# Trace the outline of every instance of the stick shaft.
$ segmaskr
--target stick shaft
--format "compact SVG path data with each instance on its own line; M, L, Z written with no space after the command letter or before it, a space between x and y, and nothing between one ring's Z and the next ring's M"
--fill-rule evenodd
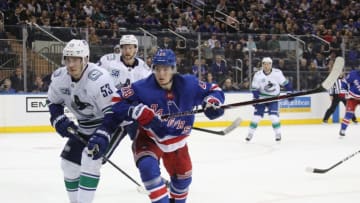
M290 94L276 96L267 98L252 100L224 105L223 104L220 108L226 109L243 106L256 104L269 102L284 99L300 96L312 94L320 92L325 90L321 87L315 89L306 91L298 92ZM202 109L198 109L191 111L179 112L179 113L163 115L161 118L164 119L191 115L204 112L204 110Z

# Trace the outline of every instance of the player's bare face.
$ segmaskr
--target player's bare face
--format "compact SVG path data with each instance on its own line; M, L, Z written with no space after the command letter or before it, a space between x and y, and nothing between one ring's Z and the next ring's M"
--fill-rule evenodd
M122 45L122 49L121 50L122 56L125 61L130 61L134 59L136 51L136 49L135 45Z
M83 67L83 65L82 58L78 57L66 57L65 60L65 64L67 68L68 73L70 74L72 78L76 79L80 79L82 73Z
M271 63L263 62L265 63L262 63L263 70L265 74L269 74L270 73L272 68Z
M163 88L169 90L171 89L172 81L173 73L174 75L173 69L171 66L163 65L156 65L154 69L155 77L159 85Z

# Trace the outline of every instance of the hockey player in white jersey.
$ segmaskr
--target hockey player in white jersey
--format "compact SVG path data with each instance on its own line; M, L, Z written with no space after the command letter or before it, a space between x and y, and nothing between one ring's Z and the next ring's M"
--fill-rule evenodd
M121 54L120 59L115 58L109 60L101 61L98 65L109 71L110 74L114 81L116 88L120 88L124 86L127 86L136 81L144 78L150 75L152 71L142 59L136 57L138 50L138 42L137 38L133 35L123 35L120 40L120 44Z
M120 40L119 44L121 52L121 57L118 59L113 57L103 61L100 61L99 66L109 71L110 74L113 79L116 88L120 89L121 87L128 86L132 83L145 78L152 74L152 71L142 59L136 57L138 50L138 42L137 38L133 35L123 35ZM129 134L131 140L134 138L136 129L135 123L125 121L117 130L112 138L108 149L105 155L106 157L110 157L113 152L118 145L125 136Z
M118 44L114 47L114 51L113 53L109 53L102 56L99 61L98 64L100 67L101 65L102 64L106 64L110 62L111 61L120 61L121 52L120 47L120 45Z
M93 201L100 177L100 169L102 165L102 160L99 155L103 153L106 149L97 147L109 143L111 135L103 130L108 122L114 122L110 118L112 114L111 104L112 94L117 91L107 71L93 63L89 63L89 48L88 43L84 40L74 40L67 43L63 51L63 60L65 67L58 68L52 75L52 80L48 92L48 105L50 113L50 120L52 125L61 136L69 138L61 154L61 165L63 172L66 190L67 190L70 203L90 203ZM67 107L77 119L78 125L71 121L64 113L64 107ZM69 129L75 130L81 137L88 142L87 146L76 136ZM96 149L101 153L95 154L93 149Z
M269 56L262 59L262 69L258 71L254 74L253 80L251 86L251 90L253 94L254 99L264 98L277 96L280 94L281 86L285 88L289 93L293 91L291 83L287 80L280 69L272 68L272 60ZM264 117L265 109L267 109L273 128L275 132L275 140L280 142L281 138L280 122L279 115L278 101L272 101L274 102L263 103L254 105L255 110L254 115L250 123L250 127L246 141L250 141L251 140L260 120Z

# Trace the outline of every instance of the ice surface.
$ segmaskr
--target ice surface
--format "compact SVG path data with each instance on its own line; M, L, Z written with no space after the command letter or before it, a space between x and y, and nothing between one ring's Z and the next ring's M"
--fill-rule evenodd
M336 203L340 202L351 203L359 202L360 196L360 154L354 157L325 174L316 174L305 172L306 167L326 168L341 160L347 156L360 149L360 125L349 125L345 139L340 139L338 135L340 124L327 124L323 125L304 125L282 126L282 142L277 144L274 140L274 133L270 126L259 126L250 144L244 141L248 128L242 126L225 136L221 136L200 132L194 130L188 141L193 164L193 179L187 203L222 203L226 202L243 203ZM0 202L5 203L68 203L63 184L59 155L66 140L53 133L30 133L28 134L0 134ZM107 163L102 169L102 176L94 203L105 203L120 202L143 203L150 202L146 195L138 193L134 184L118 171ZM110 159L139 182L140 178L132 158L129 139L125 139ZM167 177L164 169L163 176Z

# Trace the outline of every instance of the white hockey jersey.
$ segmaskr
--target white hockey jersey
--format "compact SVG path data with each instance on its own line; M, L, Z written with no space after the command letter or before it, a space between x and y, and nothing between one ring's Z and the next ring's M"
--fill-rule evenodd
M106 54L102 56L97 64L100 66L103 64L109 63L111 61L120 61L121 53L118 54L114 53L110 53Z
M48 94L48 100L52 103L65 105L76 118L79 126L79 132L90 135L100 125L105 114L111 112L111 102L113 94L116 93L116 89L108 72L102 68L93 63L88 63L88 65L85 69L79 81L73 82L65 67L58 68L52 75L52 81L49 87Z
M152 71L147 65L144 61L138 58L135 58L135 62L134 66L126 66L120 57L119 59L113 58L113 60L106 60L102 62L99 63L99 67L100 66L109 71L110 74L114 81L116 88L121 88L121 87L130 85L132 83L145 78L149 76L152 72Z
M270 74L269 75L265 75L263 71L264 70L260 70L255 73L253 79L251 86L252 91L253 90L259 90L260 94L260 98L278 96L280 93L281 87L279 86L285 86L288 82L288 81L285 77L280 69L272 68L272 70Z

